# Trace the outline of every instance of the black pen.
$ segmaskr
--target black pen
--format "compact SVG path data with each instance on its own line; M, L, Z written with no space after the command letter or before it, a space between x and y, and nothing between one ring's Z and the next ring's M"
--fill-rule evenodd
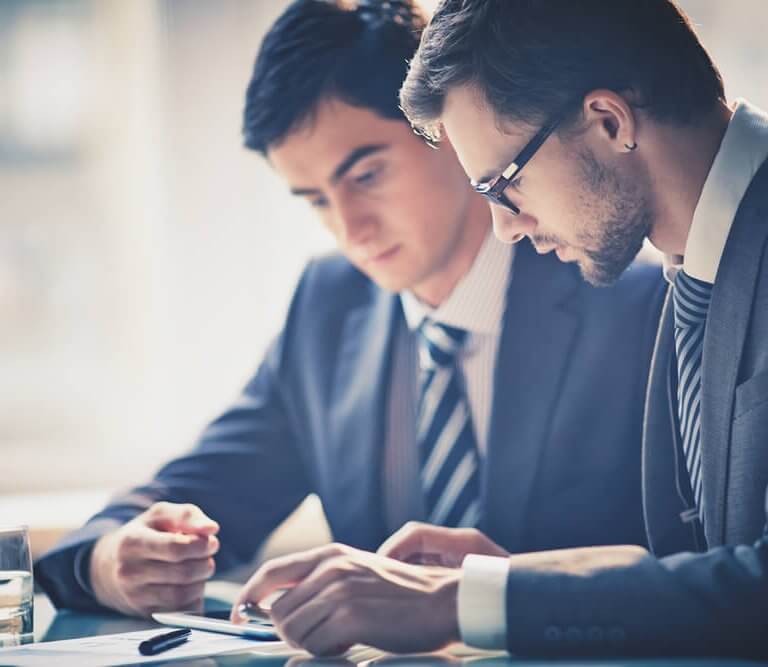
M144 641L139 644L139 652L143 655L155 655L179 645L187 641L191 634L191 629L185 628L172 631L158 635Z

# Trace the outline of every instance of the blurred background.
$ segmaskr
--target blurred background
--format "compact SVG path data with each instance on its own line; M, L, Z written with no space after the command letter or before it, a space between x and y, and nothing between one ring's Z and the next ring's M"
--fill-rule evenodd
M62 530L79 524L115 490L145 480L161 462L189 447L202 427L232 399L256 367L268 341L278 332L300 269L309 256L331 249L332 241L301 202L294 201L263 159L241 147L240 128L244 92L261 35L288 3L283 0L0 0L0 523L26 522L38 530L37 550ZM725 77L729 99L742 96L768 109L768 8L763 0L683 0ZM317 503L310 524L323 532Z

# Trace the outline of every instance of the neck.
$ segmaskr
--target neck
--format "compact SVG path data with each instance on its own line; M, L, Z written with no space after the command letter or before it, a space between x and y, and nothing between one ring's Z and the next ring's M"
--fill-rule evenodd
M491 215L488 204L481 197L473 195L467 208L467 222L462 227L462 232L448 251L449 255L445 260L442 267L425 280L411 288L411 292L423 303L433 308L437 308L448 298L459 283L471 269L492 225Z
M687 240L695 211L705 183L733 113L724 103L718 103L717 107L701 121L693 126L681 128L676 126L658 125L655 137L649 144L649 162L653 189L656 194L655 205L655 222L649 239L658 250L668 255L684 255Z

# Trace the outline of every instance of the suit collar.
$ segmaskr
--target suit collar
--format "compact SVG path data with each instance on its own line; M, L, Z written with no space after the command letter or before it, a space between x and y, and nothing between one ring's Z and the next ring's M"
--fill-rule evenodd
M705 335L702 366L702 397L701 444L703 486L705 495L705 528L708 542L712 546L726 542L725 509L727 493L727 476L730 453L730 434L735 390L761 263L761 259L768 236L768 199L765 194L768 189L768 161L759 170L742 201L727 240L714 285Z
M362 548L375 549L386 536L382 482L382 449L385 442L389 379L391 372L392 348L397 324L402 316L399 299L394 294L381 290L371 283L369 299L348 313L344 323L338 353L330 407L330 432L327 440L329 451L328 460L338 466L326 473L334 490L323 500L331 505L327 509L336 539Z
M489 535L513 551L522 543L527 505L536 476L542 451L552 423L552 416L579 324L578 292L583 283L575 266L562 264L552 254L539 257L527 241L518 244L513 269L507 292L507 303L494 380L494 396L483 488L484 516L494 518L482 526ZM535 356L529 353L533 348L538 352Z
M682 267L688 275L709 283L714 283L727 239L738 209L751 182L760 167L768 156L768 115L743 100L739 100L727 128L704 185L694 213L686 244L684 257L665 256L665 275L672 280L677 269Z

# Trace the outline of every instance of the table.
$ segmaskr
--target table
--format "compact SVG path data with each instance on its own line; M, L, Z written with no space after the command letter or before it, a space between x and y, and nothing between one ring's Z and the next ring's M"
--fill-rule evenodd
M281 657L234 653L210 657L181 660L156 659L148 660L146 664L156 667L242 667L246 666L263 667L352 667L356 665L372 667L438 667L468 665L475 667L547 667L551 665L562 665L570 667L587 667L594 664L603 667L689 667L705 665L713 667L753 667L759 663L741 660L705 659L607 660L564 660L558 661L520 660L507 655L460 657L447 654L424 656L391 656L373 657L369 651L367 655L361 655L362 660L354 662L343 659L317 659L307 656ZM67 611L56 611L45 595L35 595L35 641L49 641L156 628L160 630L164 627L150 621L106 613L96 614Z

